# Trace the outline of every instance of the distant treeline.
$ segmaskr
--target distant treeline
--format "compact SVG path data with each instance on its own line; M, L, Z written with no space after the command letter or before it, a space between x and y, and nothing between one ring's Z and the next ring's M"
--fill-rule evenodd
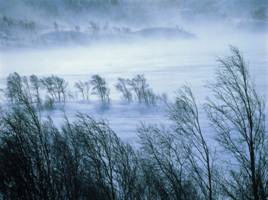
M185 86L179 90L173 103L168 104L170 121L174 122L170 126L141 124L138 129L138 146L134 147L122 141L105 121L96 121L93 117L81 114L77 115L75 120L70 122L67 116L61 128L56 127L52 119L41 119L39 113L39 105L43 104L39 94L39 88L44 88L48 97L54 101L62 102L66 101L66 92L67 84L63 79L53 76L40 79L34 75L29 78L21 77L15 73L9 76L6 94L10 100L10 108L2 111L0 117L0 199L39 199L48 200L53 199L140 200L202 200L230 199L237 200L266 200L268 196L268 145L265 124L265 111L264 100L260 97L251 81L248 69L242 56L237 48L232 47L232 56L220 59L215 81L208 85L213 95L209 97L203 107L198 106L190 87ZM122 92L122 97L129 102L135 99L140 102L146 102L145 96L152 93L143 76L137 76L132 79L119 79L116 88ZM76 82L77 87L83 99L88 99L88 84L104 103L109 103L109 91L103 79L96 74L89 82ZM201 112L206 112L211 126L210 134L206 132L204 121L200 119Z

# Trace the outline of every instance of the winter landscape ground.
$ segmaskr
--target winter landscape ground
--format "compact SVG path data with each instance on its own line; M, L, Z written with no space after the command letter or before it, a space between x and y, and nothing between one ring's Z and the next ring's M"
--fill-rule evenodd
M265 128L267 107L263 106L267 102L268 86L268 3L264 0L251 0L217 1L213 0L197 1L168 0L144 1L113 0L109 1L80 0L74 1L68 0L46 1L16 0L8 1L0 0L0 107L1 111L0 164L0 178L3 182L0 186L0 199L27 199L230 199L246 199L263 200L268 198L268 167L267 132ZM6 170L17 163L17 155L22 155L30 161L25 162L32 174L27 179L28 168L17 167L22 174ZM68 176L71 176L70 184L58 184ZM50 82L49 77L59 78L55 86ZM27 191L19 188L31 183L39 186L29 186ZM88 147L85 141L94 141L97 134L95 143ZM123 78L125 85L118 86L119 78ZM12 139L25 134L27 139ZM34 139L38 134L45 135L43 139ZM31 81L31 75L36 75L37 81ZM22 149L11 149L16 143ZM54 145L67 145L58 150ZM97 122L105 120L104 128ZM41 173L47 174L49 180L45 179ZM114 131L116 136L111 135L110 129ZM150 168L155 169L155 174L150 172ZM136 181L127 179L130 175ZM97 156L96 151L104 152ZM126 86L126 90L122 91L122 86ZM86 115L94 119L86 119ZM186 196L185 192L193 195ZM226 175L220 173L221 169ZM32 127L33 131L26 127ZM62 141L57 137L63 137Z
M115 85L118 77L131 78L138 74L144 74L152 88L158 93L165 93L172 98L180 87L185 84L190 84L200 103L204 103L205 98L209 95L205 87L208 81L213 81L215 77L214 73L218 65L217 61L218 57L227 56L229 51L229 45L233 45L239 47L248 62L253 78L260 92L266 95L267 87L267 65L268 60L266 44L267 42L267 32L262 33L246 32L239 30L232 30L229 26L211 25L201 32L197 38L189 39L177 39L160 38L147 40L141 39L129 42L107 42L98 44L83 46L52 47L37 49L14 49L5 51L1 53L1 83L5 83L4 79L12 72L17 72L22 75L29 75L34 74L42 76L54 74L58 75L65 79L69 82L70 89L75 93L74 82L80 80L89 80L91 76L97 73L105 78L111 90L112 105L110 109L104 112L98 112L97 102L91 101L90 103L76 102L68 102L66 106L66 111L72 115L78 111L83 112L109 120L113 128L119 133L122 138L135 138L137 125L142 121L149 122L165 122L167 118L163 108L153 109L147 109L142 106L137 107L126 105L121 101L120 94L116 92ZM62 117L61 112L57 110L48 114L58 119Z

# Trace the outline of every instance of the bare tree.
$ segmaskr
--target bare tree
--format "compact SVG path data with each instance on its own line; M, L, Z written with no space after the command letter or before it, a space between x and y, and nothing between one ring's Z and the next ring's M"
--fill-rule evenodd
M7 86L5 92L6 96L7 96L11 103L17 103L18 105L27 103L31 104L37 108L41 108L42 100L41 101L40 90L40 84L39 80L37 76L33 75L29 78L25 76L21 76L17 73L13 73L8 76L7 81Z
M130 90L130 88L128 88L128 84L126 84L130 81L128 79L118 78L118 81L116 85L115 86L118 91L122 93L122 98L128 102L128 103L132 102L133 98L132 100L132 94Z
M2 132L0 136L1 146L0 153L1 151L0 168L2 176L3 185L1 185L1 190L8 199L18 198L23 199L49 199L54 197L54 191L52 186L51 171L51 162L49 144L49 137L50 129L43 126L34 108L27 98L22 98L19 105L14 106L9 112L4 114L0 122Z
M92 88L93 94L97 95L102 100L100 101L104 104L109 104L110 102L110 96L109 98L110 91L108 87L107 86L105 79L101 77L98 75L93 75L91 81Z
M55 101L56 102L61 102L65 103L67 95L67 90L68 84L64 79L54 75L48 77L46 77L42 79L42 83L43 85L46 89L48 94L49 94L49 98Z
M153 91L149 86L144 76L142 75L137 75L137 76L131 79L132 80L127 80L127 81L135 95L136 99L137 99L138 103L143 103L147 105L155 105L158 98L157 95L155 95Z
M6 95L10 102L13 103L17 103L21 101L25 96L22 79L20 75L17 73L13 73L8 76L7 81Z
M210 99L207 104L207 109L211 123L214 127L218 135L217 140L222 146L227 151L234 161L239 167L231 168L229 176L226 174L227 184L223 184L223 189L230 198L235 199L247 199L262 200L267 199L268 195L267 146L267 135L265 129L265 108L263 100L258 94L251 81L247 66L239 50L231 46L232 56L219 60L220 65L217 71L216 82L211 84L210 88L215 97L214 101Z
M67 134L73 138L72 141L79 142L73 147L80 148L79 152L82 152L80 159L83 160L83 165L86 166L84 173L91 178L98 189L103 196L110 200L117 199L142 199L143 191L140 183L142 178L141 175L141 170L138 157L137 157L135 152L130 145L124 144L104 121L96 121L92 118L88 116L79 114L77 117L77 121L67 126L70 128L65 128Z
M35 75L31 75L30 78L31 89L33 90L33 94L35 99L34 101L36 102L38 108L41 108L42 104L41 95L40 97L41 84L41 80Z
M9 75L7 79L7 86L5 92L6 95L12 105L12 106L17 107L26 106L29 110L33 109L34 106L35 108L34 100L28 79L26 76L21 76L17 73L13 73Z
M132 88L132 89L134 92L139 103L142 103L144 101L144 97L146 92L146 90L149 86L147 82L146 81L145 77L142 75L138 75L131 80L129 80L129 84Z
M133 148L129 144L125 144L121 141L117 147L116 156L115 160L116 159L117 160L116 165L116 173L117 171L116 181L118 184L118 191L120 191L118 195L118 199L130 200L135 199L142 199L142 198L144 194L144 189L142 183L143 178L141 174L142 174L141 166L137 155Z
M33 107L28 107L28 103L21 106L15 106L10 110L2 115L0 119L0 126L1 130L0 137L0 193L3 199L54 199L102 199L106 200L105 194L99 189L91 176L97 173L88 174L86 169L92 165L83 160L85 152L82 151L82 146L77 143L79 141L72 133L75 131L71 128L65 128L71 126L68 124L64 127L62 132L54 126L51 120L43 121L39 118Z
M90 88L90 82L86 81L85 82L81 81L77 81L79 82L76 82L74 86L76 87L74 88L78 88L76 89L80 92L83 99L83 100L87 100L88 101L89 99L91 86Z
M198 107L195 99L191 90L189 86L184 86L178 93L175 103L170 108L170 117L175 123L176 132L180 135L182 140L184 140L184 148L194 171L195 175L194 177L201 190L203 194L205 199L211 200L216 199L216 190L214 186L214 170L211 150L208 143L200 123L200 115Z
M149 190L153 189L155 194L152 199L180 199L184 200L189 199L194 199L198 196L198 192L195 187L192 183L190 176L191 172L188 160L188 155L183 151L183 147L182 140L167 129L165 128L159 128L154 125L145 126L147 125L143 125L138 129L139 135L139 141L141 145L141 150L142 160L144 161L145 173L150 173L146 175L146 181L148 181L146 185L149 186ZM194 189L195 193L192 192Z

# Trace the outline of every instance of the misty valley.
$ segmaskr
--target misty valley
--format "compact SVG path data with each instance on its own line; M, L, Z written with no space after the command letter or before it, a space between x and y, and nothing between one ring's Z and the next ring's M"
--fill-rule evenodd
M268 3L264 0L206 0L202 1L194 0L54 0L16 0L8 1L0 0L0 200L19 199L27 200L46 199L138 200L268 200L268 136L266 124L268 81L267 77L268 55Z

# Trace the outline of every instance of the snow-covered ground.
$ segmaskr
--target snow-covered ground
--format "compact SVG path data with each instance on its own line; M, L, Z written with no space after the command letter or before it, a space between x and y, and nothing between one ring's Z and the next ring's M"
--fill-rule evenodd
M170 99L174 98L175 91L185 83L190 84L197 98L198 103L204 103L205 99L210 94L204 86L209 81L214 81L214 72L217 66L217 56L229 56L228 45L233 45L239 47L249 65L254 80L261 94L266 95L268 91L267 73L268 61L268 35L264 33L260 34L233 32L224 33L222 31L199 33L197 38L189 40L153 40L155 39L133 41L129 43L100 43L94 46L66 47L39 49L10 50L0 53L0 66L1 86L3 86L4 78L10 73L15 71L22 75L27 75L34 74L42 76L56 74L66 79L72 88L74 81L83 80L88 80L94 74L99 74L105 78L111 90L112 104L110 108L104 111L100 109L94 98L88 103L71 102L67 103L64 109L67 116L71 118L75 116L77 112L87 113L98 118L102 118L108 120L111 126L119 135L123 139L131 142L135 142L137 125L142 122L153 123L168 123L167 116L164 106L156 108L147 108L143 106L134 104L130 105L124 104L120 101L120 97L114 86L118 77L129 78L133 77L138 74L144 74L150 85L156 93L167 93ZM63 109L58 109L54 111L46 113L60 124L64 115Z

